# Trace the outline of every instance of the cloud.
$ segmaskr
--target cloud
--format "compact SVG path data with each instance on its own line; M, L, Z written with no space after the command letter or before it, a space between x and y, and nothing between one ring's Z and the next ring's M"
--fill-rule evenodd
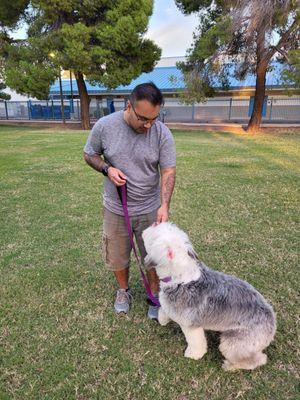
M149 24L149 28L146 36L154 41L158 46L162 48L162 57L180 56L184 56L187 50L191 45L193 41L193 33L200 22L196 14L185 16L177 7L174 0L155 0L153 14L150 19Z
M186 50L191 46L193 39L193 33L198 25L198 19L194 16L190 16L186 17L182 15L178 17L170 19L168 23L165 22L153 28L150 26L146 36L154 41L158 46L162 48L162 56L166 57L175 56L182 56L186 54Z

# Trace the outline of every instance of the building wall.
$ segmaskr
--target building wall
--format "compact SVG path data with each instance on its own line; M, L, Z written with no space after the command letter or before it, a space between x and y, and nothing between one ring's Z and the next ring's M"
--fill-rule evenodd
M7 88L3 90L3 91L11 96L11 101L26 101L30 99L35 100L37 99L27 96L21 95L16 92L13 89Z

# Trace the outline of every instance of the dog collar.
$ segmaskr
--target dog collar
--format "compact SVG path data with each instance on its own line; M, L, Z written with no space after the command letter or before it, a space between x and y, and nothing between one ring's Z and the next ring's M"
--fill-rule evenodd
M159 280L165 283L167 283L171 281L173 279L169 276L164 278Z

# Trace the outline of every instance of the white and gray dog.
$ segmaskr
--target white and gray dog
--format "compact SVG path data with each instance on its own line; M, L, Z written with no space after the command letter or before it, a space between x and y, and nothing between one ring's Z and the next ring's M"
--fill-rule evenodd
M207 345L204 330L221 331L221 340L219 348L225 359L223 365L224 370L247 369L253 369L266 363L268 357L262 352L274 338L276 327L276 318L273 310L260 293L249 284L237 278L212 270L199 260L186 234L173 224L166 222L147 228L142 235L147 253L145 261L149 265L154 263L160 282L159 300L161 304L158 316L159 324L166 325L171 319L179 324L185 336L188 345L185 352L185 356L196 360L201 359L207 351Z

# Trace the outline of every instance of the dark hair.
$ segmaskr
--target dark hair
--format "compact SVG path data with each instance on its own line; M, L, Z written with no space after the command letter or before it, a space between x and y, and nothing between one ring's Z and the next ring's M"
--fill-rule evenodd
M152 82L148 82L150 83L144 83L136 86L132 92L129 98L130 101L133 105L136 101L145 100L146 100L150 102L153 106L162 105L163 105L164 101L162 93L158 87Z

